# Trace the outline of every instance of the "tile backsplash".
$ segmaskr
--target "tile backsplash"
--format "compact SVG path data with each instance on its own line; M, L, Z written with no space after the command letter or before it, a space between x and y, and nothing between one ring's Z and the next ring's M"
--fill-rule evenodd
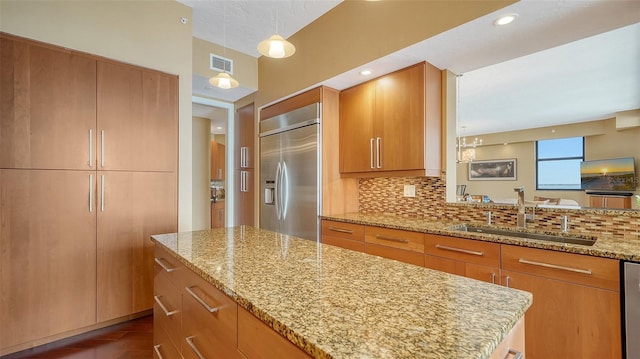
M514 206L473 204L447 204L445 195L446 187L444 179L428 177L393 177L389 178L364 178L359 180L359 212L364 213L386 213L394 215L455 222L464 222L480 224L486 223L486 211L492 211L492 223L497 226L508 227L515 226L517 210ZM536 230L557 232L561 230L561 218L566 215L569 219L570 233L588 235L608 234L640 240L640 211L614 211L603 209L590 209L582 210L537 208L534 222L527 224L528 228ZM416 197L403 197L403 189L406 184L416 186ZM527 208L527 213L531 213L531 208Z

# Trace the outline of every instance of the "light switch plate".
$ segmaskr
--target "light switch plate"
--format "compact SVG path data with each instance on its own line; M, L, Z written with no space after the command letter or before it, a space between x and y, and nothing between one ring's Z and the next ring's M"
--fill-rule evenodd
M416 196L416 192L415 185L404 185L404 197L414 197Z

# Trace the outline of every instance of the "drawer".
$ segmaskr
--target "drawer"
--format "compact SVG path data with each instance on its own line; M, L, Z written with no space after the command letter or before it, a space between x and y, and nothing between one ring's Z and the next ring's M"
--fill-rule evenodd
M168 278L167 273L159 272L154 279L154 328L161 328L165 330L173 342L176 348L179 348L179 343L181 336L182 314L182 309L181 291L175 286L171 282Z
M364 250L364 242L362 241L353 240L337 237L322 235L322 243L356 251L363 252Z
M173 342L167 333L164 328L158 327L154 327L153 335L154 335L153 347L154 351L153 359L178 359L182 358L179 352L176 348Z
M410 251L424 253L424 234L422 233L391 229L366 226L365 231L365 242Z
M425 253L428 254L451 259L460 260L460 261L493 267L500 267L500 244L452 237L429 234L425 234Z
M243 308L238 307L238 348L246 358L263 358L267 359L272 358L285 358L289 359L310 358L306 353Z
M365 253L376 255L382 257L420 266L424 266L424 260L425 255L421 253L385 246L379 245L371 243L365 243Z
M157 273L161 272L165 273L167 277L177 288L181 288L185 285L184 280L185 276L190 272L179 260L170 254L169 254L167 250L156 244L154 252L155 272Z
M237 357L237 304L222 292L193 273L189 278L189 284L182 288L183 306L183 328L181 350L185 358L197 351L205 358L230 358Z
M507 245L502 245L502 269L550 278L605 289L616 291L620 290L619 262L616 260L562 252Z
M357 241L364 241L364 225L354 224L350 223L346 223L334 221L322 220L322 236L328 236L342 238Z

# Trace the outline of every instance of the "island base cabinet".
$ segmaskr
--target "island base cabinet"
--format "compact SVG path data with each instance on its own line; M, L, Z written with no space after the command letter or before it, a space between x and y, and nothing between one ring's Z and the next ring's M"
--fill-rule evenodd
M523 317L517 322L508 334L493 352L489 359L506 359L512 357L517 359L519 354L523 354L521 358L529 358L525 353L525 318Z
M243 308L238 307L238 349L246 358L251 359L286 358L288 359L310 358L310 356L290 342Z
M511 288L527 291L533 294L533 304L525 314L526 351L528 359L563 358L621 358L621 348L620 297L618 292L536 276L502 270L502 281Z

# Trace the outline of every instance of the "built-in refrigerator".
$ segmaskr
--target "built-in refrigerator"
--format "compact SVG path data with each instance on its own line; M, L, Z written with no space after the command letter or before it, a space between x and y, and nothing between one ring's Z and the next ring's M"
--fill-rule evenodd
M321 212L321 172L320 168L321 158L319 147L321 136L320 126L321 118L321 103L315 103L260 122L260 158L261 162L260 187L261 194L260 227L266 229L311 240L319 240L319 221L318 217Z

